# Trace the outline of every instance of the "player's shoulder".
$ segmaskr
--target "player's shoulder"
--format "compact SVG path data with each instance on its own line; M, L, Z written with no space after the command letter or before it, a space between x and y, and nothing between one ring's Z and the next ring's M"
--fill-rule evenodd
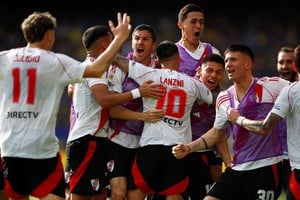
M275 86L275 85L278 86L286 86L290 84L290 81L283 79L277 76L270 77L266 76L265 77L257 78L257 84L260 84L266 86L270 85Z
M211 53L212 53L216 54L221 55L220 50L212 44L208 42L201 42L205 47L211 49Z
M230 102L230 96L228 90L222 90L224 91L220 91L217 97L216 104L216 109L218 109L221 107L219 106L225 105L225 106L229 104Z

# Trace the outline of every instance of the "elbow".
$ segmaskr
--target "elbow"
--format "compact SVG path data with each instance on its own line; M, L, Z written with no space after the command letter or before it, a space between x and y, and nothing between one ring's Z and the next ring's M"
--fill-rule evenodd
M111 101L107 101L99 103L103 109L108 109L116 105L116 103L110 100Z
M104 109L106 109L112 106L112 104L110 100L97 100L98 104Z

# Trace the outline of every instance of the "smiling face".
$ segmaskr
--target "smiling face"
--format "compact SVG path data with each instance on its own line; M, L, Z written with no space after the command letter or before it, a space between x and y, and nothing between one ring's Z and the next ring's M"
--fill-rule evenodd
M229 80L232 80L236 82L242 82L247 79L244 77L251 77L252 75L252 65L253 63L250 57L241 52L237 51L230 51L226 53L225 54L225 68L227 72Z
M280 51L278 54L277 63L277 70L280 77L286 80L293 81L294 81L295 73L293 69L294 53L293 51L289 52Z

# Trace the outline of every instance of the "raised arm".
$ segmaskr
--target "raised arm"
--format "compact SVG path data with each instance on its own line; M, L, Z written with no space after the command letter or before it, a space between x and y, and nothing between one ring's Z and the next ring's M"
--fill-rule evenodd
M118 21L118 25L116 28L114 24L110 19L109 22L109 26L114 35L114 39L113 40L105 51L101 54L98 57L94 62L86 67L83 77L100 77L108 68L115 58L116 54L120 51L120 49L123 44L127 39L130 34L131 30L130 18L125 12L122 17L121 13L118 13L117 16Z

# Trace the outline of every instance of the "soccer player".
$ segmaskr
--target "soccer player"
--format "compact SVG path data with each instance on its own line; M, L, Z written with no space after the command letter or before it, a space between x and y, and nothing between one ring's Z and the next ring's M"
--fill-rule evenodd
M272 130L271 133L264 137L252 133L234 124L231 129L233 140L233 161L231 158L226 138L226 133L225 131L228 126L227 112L229 107L237 108L246 116L252 119L260 119L266 116L271 109L281 89L290 84L290 82L278 77L271 77L257 78L253 77L252 72L254 60L254 54L251 48L242 44L234 44L225 49L225 68L228 74L229 79L233 81L233 85L226 90L219 93L216 104L216 117L213 128L198 139L188 144L179 144L173 148L174 155L178 158L184 158L188 153L207 148L215 145L224 162L227 167L215 183L209 190L205 200L228 199L259 199L264 197L277 199L281 192L281 188L278 170L281 164L282 154L281 141L279 135L279 125Z
M194 77L196 73L197 69L202 63L202 59L207 55L213 53L221 55L220 54L219 50L211 44L207 42L202 42L200 39L203 34L205 25L205 18L204 11L199 5L195 4L187 4L181 8L178 14L178 20L177 25L181 32L181 38L176 44L179 50L179 54L181 59L179 71L189 75L189 76Z
M287 199L300 199L300 147L299 149L300 137L299 133L300 125L299 123L300 119L299 111L300 105L300 97L299 92L300 86L300 82L296 81L282 90L276 100L274 105L272 109L267 116L267 117L261 120L251 120L240 115L240 113L237 109L231 108L228 115L228 119L232 122L236 123L240 126L252 132L264 135L270 134L272 129L283 119L286 119L287 123L287 142L289 155L289 159L292 170L289 180L289 186L287 194ZM300 80L300 46L297 46L294 51L294 65L298 72L298 80Z
M143 112L143 105L142 98L136 98L125 103L120 106L116 106L109 108L110 116L111 116L110 121L109 140L108 145L109 146L108 153L108 178L110 183L111 193L111 199L116 200L121 200L126 199L127 194L127 190L131 189L127 179L131 176L131 169L133 161L140 143L140 136L141 136L144 124L144 120L132 120L128 112L124 112L124 109L129 109L135 112ZM157 40L156 34L152 26L145 24L140 24L132 31L132 47L133 51L128 53L126 57L137 62L139 62L151 68L158 68L160 67L158 62L154 55L154 52L157 46L156 40ZM112 66L108 72L110 87L109 89L119 93L134 90L140 86L134 79L129 78L127 74L116 66Z
M158 99L148 98L143 98L143 106L144 110L155 109L163 109L165 113L163 120L153 123L144 122L144 128L140 140L140 146L132 168L133 183L137 186L137 189L129 191L129 198L135 200L143 200L147 194L158 194L177 199L182 199L181 194L186 190L188 183L188 178L186 170L186 160L177 160L172 154L172 147L179 143L191 141L190 112L194 102L212 104L212 95L209 89L200 81L178 72L180 59L177 46L173 43L168 41L163 41L158 46L156 50L156 54L161 65L162 69L155 69L143 66L142 64L129 60L122 56L118 55L115 61L125 72L139 84L148 79L154 80L154 83L161 83L166 92L165 95Z
M25 200L30 195L39 198L58 200L63 200L65 196L65 187L62 162L60 158L58 140L55 135L55 129L58 110L61 97L64 90L67 85L74 82L82 82L84 77L100 77L107 69L129 35L131 30L130 18L125 12L124 14L118 13L118 26L115 27L113 22L109 20L109 25L115 37L105 52L100 56L91 64L83 63L63 54L51 52L55 40L56 18L52 16L49 12L34 12L24 19L21 25L22 30L27 43L27 47L16 48L0 52L0 61L1 65L0 72L1 98L0 109L0 132L1 154L4 163L3 167L5 172L5 191L9 198L14 199Z
M277 69L278 75L282 78L291 82L297 81L298 79L297 73L294 69L294 49L290 47L286 46L280 48L277 55ZM281 126L282 129L281 134L283 153L283 157L282 166L280 172L280 173L282 180L282 191L286 193L288 192L289 179L291 172L291 168L288 154L287 139L287 130L286 123Z
M189 186L186 193L191 200L203 199L210 187L217 179L221 175L222 171L222 160L214 148L208 148L210 149L194 152L188 156L189 162L189 166L188 170L189 176ZM198 69L196 75L212 92L214 94L215 98L221 90L221 85L223 81L224 76L225 66L224 58L217 54L209 54L203 58L202 65ZM200 104L195 103L192 108L191 115L192 140L196 140L204 134L213 127L216 112L215 111L215 104L207 105L209 104Z
M107 71L99 78L86 78L84 82L74 84L73 89L72 101L76 118L76 122L70 132L67 141L67 147L68 151L67 158L70 170L70 184L71 199L83 200L88 198L93 199L106 199L105 189L107 184L106 179L106 165L108 149L107 145L109 124L109 117L108 108L112 106L119 105L133 99L139 98L140 96L136 96L136 92L142 96L151 97L152 88L144 86L149 82L144 83L142 87L121 93L113 93L108 90L108 86ZM86 63L93 63L96 58L105 51L108 46L113 40L113 36L107 27L100 25L89 27L82 36L82 42L87 54ZM146 113L141 112L142 115L146 115ZM162 115L156 119L160 120Z
M281 48L280 49L277 55L277 71L279 76L284 79L289 81L293 82L298 80L297 73L294 69L294 49L290 47L285 46Z
M181 32L181 39L175 44L178 46L180 58L181 61L179 71L187 74L193 77L197 75L198 70L205 71L200 69L206 56L212 54L221 55L218 49L210 43L201 41L205 27L205 14L203 8L196 4L190 3L192 4L187 4L181 8L178 14L178 20L177 25ZM191 200L195 200L202 199L208 189L210 184L218 178L222 172L222 160L216 151L208 151L205 153L197 153L190 156L190 160L195 162L190 164L190 166L194 166L189 169L190 174L190 182L188 192ZM204 117L204 113L208 114L208 112L215 116L214 107L210 106L206 109L204 105L200 108L196 102L190 115L191 116L193 140L195 140L204 133L206 132L205 128L211 128L214 120L214 116ZM219 80L215 80L215 82L208 81L204 81L204 84L208 87L213 90L216 96L220 90L220 85ZM206 163L203 167L203 162L199 164L199 154L203 154L201 160ZM221 78L223 82L223 77L216 74L217 79ZM219 86L216 88L211 88L214 84ZM207 186L199 187L200 183ZM196 169L196 165L198 165L199 169ZM207 119L206 123L202 121ZM222 62L220 59L218 63ZM218 56L212 56L216 58ZM213 62L209 62L210 65ZM211 180L208 183L207 180Z

